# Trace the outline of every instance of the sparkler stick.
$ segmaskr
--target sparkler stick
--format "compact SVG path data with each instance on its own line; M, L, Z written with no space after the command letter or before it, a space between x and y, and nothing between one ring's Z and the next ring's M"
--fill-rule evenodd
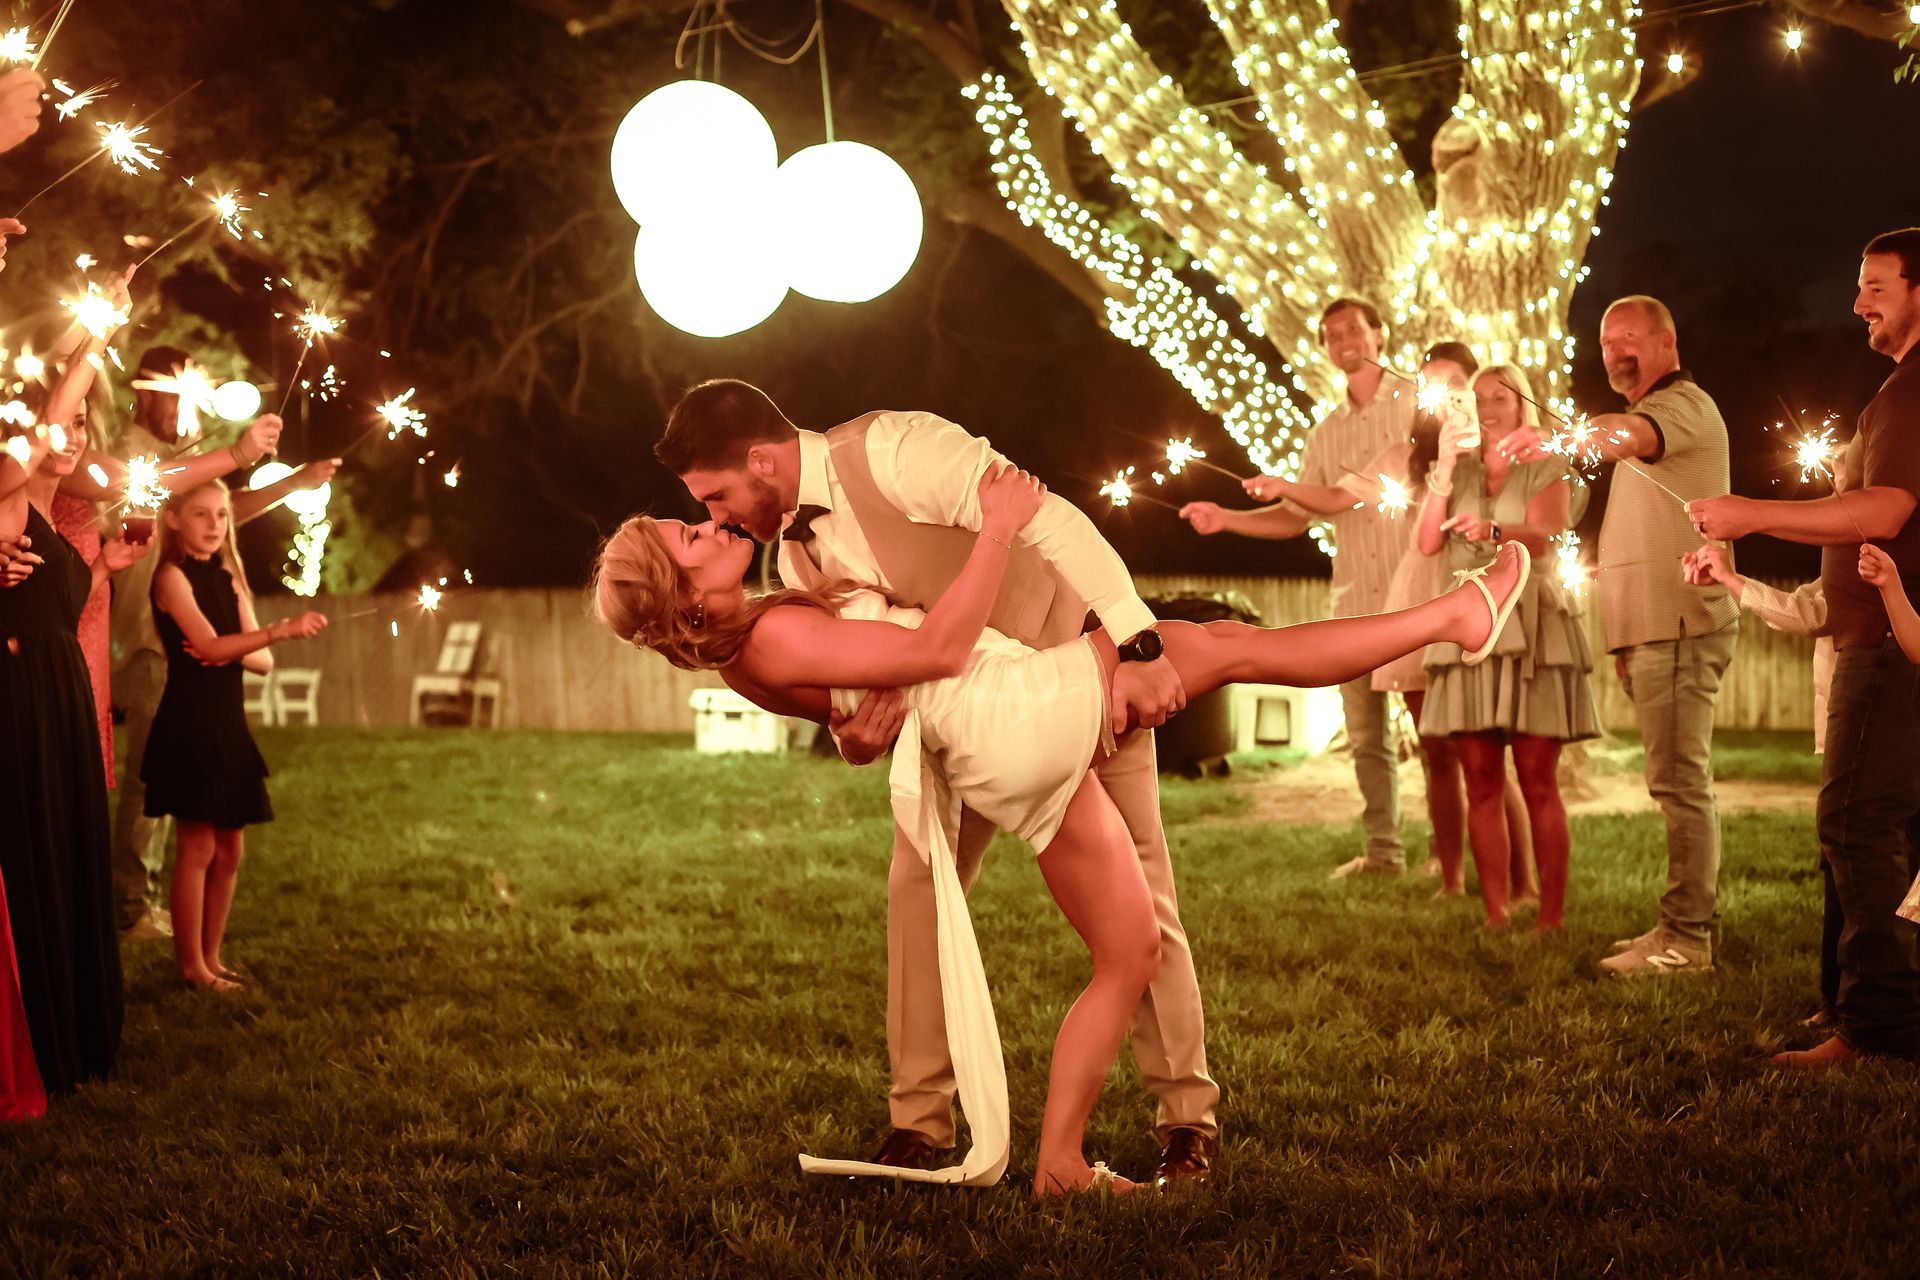
M76 0L63 0L48 30L46 36L42 39L30 65L37 70L40 66L72 7Z
M136 268L143 266L182 238L210 222L218 220L236 239L240 239L240 217L249 210L247 206L241 205L235 192L221 192L210 198L211 207L208 212L195 220L150 251L135 264Z
M295 333L304 339L304 345L286 389L281 406L277 412L283 416L299 381L299 377L307 355L320 338L338 335L343 322L327 313L323 309L308 305L302 312L295 326Z

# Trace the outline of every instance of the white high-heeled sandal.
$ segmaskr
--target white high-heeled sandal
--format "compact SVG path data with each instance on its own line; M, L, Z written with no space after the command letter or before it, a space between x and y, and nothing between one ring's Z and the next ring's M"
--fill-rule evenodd
M1494 562L1475 569L1456 572L1455 576L1462 584L1471 583L1479 589L1486 601L1493 620L1491 629L1484 643L1472 652L1463 654L1463 665L1472 666L1484 661L1496 644L1522 593L1530 573L1531 553L1524 544L1517 542L1506 543L1518 554L1519 574L1511 592L1504 604L1497 602L1483 580Z

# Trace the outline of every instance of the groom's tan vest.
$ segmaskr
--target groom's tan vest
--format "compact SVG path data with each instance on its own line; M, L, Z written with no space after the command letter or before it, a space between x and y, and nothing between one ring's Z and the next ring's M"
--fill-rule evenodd
M977 534L967 529L915 523L889 502L876 487L865 438L872 419L869 415L826 431L836 474L855 519L867 540L883 577L891 584L890 598L895 604L930 609L958 576L972 551ZM1034 648L1049 648L1081 635L1086 619L1086 603L1032 546L1016 545L1011 553L1003 582L989 617L989 626Z

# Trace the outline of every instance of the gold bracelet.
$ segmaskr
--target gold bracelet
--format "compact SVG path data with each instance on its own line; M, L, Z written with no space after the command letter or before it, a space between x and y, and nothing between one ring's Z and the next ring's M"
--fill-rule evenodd
M1013 549L1013 544L989 534L983 530L977 535L1002 546L1010 551Z

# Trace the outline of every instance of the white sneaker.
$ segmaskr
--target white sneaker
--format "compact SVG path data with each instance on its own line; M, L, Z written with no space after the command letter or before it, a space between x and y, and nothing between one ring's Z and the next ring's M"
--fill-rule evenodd
M1376 861L1365 855L1361 855L1335 868L1329 875L1329 880L1340 880L1357 874L1368 875L1399 876L1404 873L1405 868L1401 865Z
M1622 978L1652 977L1709 972L1713 967L1710 945L1687 942L1661 927L1653 935L1636 940L1633 945L1617 954L1599 960L1596 965L1603 976Z
M172 939L173 931L170 916L164 909L153 908L145 912L132 924L120 930L119 935L122 941L137 941L155 939Z
M1615 954L1643 944L1651 943L1655 938L1661 934L1663 926L1658 924L1643 934L1632 937L1616 940L1610 944L1609 953Z

